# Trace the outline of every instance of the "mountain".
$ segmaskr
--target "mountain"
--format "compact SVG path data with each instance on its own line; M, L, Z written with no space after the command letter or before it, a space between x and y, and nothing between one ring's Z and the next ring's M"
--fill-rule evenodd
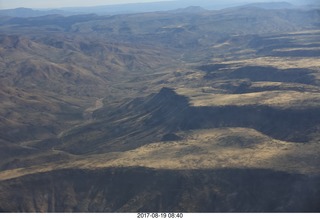
M56 14L66 16L76 15L83 14L90 14L107 15L126 14L148 12L162 11L175 10L191 6L204 7L208 9L219 9L227 7L235 3L209 3L206 1L165 1L163 2L135 3L126 4L104 5L88 7L72 7L53 9L45 9L37 10L29 8L20 8L0 10L0 16L21 17L34 17L50 15Z
M264 2L260 3L254 3L241 6L238 7L253 7L267 9L288 9L296 7L292 4L287 2Z
M193 0L177 0L175 1L164 1L160 2L140 3L123 4L115 5L110 5L95 7L89 7L67 8L63 8L63 10L68 11L78 12L85 13L93 13L101 15L112 14L137 13L147 12L164 11L181 9L189 7L201 7L208 10L219 10L232 7L246 7L246 5L252 7L257 7L267 9L280 9L291 8L295 6L291 3L285 2L273 2L257 3L249 4L245 1L241 2L232 0L223 1L223 2L200 0L197 1ZM308 4L305 1L304 5Z
M267 9L279 9L292 8L295 6L287 2L273 2L259 3L247 4L245 1L243 2L234 1L230 0L222 2L198 0L199 1L191 0L178 0L174 1L165 1L159 2L139 3L121 4L109 5L105 5L86 7L71 7L52 9L42 9L20 8L12 9L0 10L0 16L21 17L33 17L50 15L55 14L66 16L85 14L111 15L122 14L142 13L149 12L163 11L176 10L180 10L185 8L194 7L199 7L203 8L207 10L218 10L227 8L232 7L255 7ZM313 5L310 3L304 2L304 5Z
M83 111L87 108L98 98L102 98L106 92L113 89L113 81L122 77L123 72L146 70L159 67L167 59L156 54L158 51L149 48L145 50L123 45L99 41L91 42L78 37L72 41L66 41L62 36L49 36L36 40L31 40L27 38L15 35L0 35L1 49L0 53L2 70L1 75L3 84L1 90L4 104L1 111L5 117L1 126L5 139L13 142L40 139L44 137L53 136L60 132L62 127L72 125L82 120ZM6 122L12 121L14 128Z
M14 9L6 9L0 10L0 16L20 17L34 17L50 15L57 14L67 16L77 14L73 12L56 9L46 10L36 10L29 8L16 8Z
M184 8L174 10L171 12L176 13L201 13L205 11L206 9L203 8L199 6L192 6Z
M319 170L320 109L319 40L319 10L315 8L280 8L287 5L275 3L277 9L264 9L268 5L237 7L212 11L195 6L167 11L106 16L86 14L68 16L48 15L37 17L0 17L0 38L0 212L237 212L318 212L320 175Z
M109 16L85 15L81 15L65 17L61 16L49 16L30 18L3 18L1 30L9 34L15 32L12 27L16 26L25 31L28 36L38 32L40 28L50 34L55 33L58 35L64 32L74 35L92 35L101 39L106 38L112 43L123 43L152 46L156 44L166 49L171 52L173 48L180 49L192 47L194 49L206 48L218 41L233 35L248 35L274 33L285 31L299 31L316 27L318 26L319 15L316 10L267 10L254 8L234 9L202 12L196 13L180 13L164 12Z

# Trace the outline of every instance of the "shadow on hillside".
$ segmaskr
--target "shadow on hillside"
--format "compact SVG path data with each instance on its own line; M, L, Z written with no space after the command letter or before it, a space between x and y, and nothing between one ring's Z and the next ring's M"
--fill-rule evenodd
M253 82L263 81L274 82L299 83L303 84L314 85L318 83L314 75L311 74L314 72L309 69L299 68L284 69L280 69L272 67L256 66L250 66L242 67L234 70L224 69L229 65L218 64L213 65L207 65L199 67L199 69L206 72L205 79L209 80L228 79L228 80L233 79L247 79Z
M0 202L0 211L5 212L319 212L320 198L319 176L308 176L264 169L227 169L205 170L158 170L143 168L111 168L100 170L60 170L46 173L30 175L6 181L0 182L0 191L2 198Z

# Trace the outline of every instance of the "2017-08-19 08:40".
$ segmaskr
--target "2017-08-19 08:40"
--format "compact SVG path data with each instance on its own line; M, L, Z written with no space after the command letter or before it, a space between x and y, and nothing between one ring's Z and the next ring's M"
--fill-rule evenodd
M137 216L137 218L143 219L144 218L181 218L179 219L183 218L183 213L138 213Z

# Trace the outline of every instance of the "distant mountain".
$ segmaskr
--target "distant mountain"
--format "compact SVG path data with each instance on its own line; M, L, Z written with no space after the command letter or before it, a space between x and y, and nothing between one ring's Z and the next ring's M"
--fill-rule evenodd
M33 17L49 15L56 14L67 16L81 14L86 14L91 13L99 15L105 15L128 14L146 12L165 11L186 12L193 12L204 9L209 10L216 10L228 8L233 7L255 7L265 9L290 9L296 7L295 5L304 5L309 8L316 8L320 6L316 2L310 1L303 2L297 1L293 4L286 2L263 2L247 4L245 1L241 2L230 0L225 1L221 2L201 0L184 0L186 1L178 0L173 1L156 2L142 3L135 3L125 4L107 5L87 7L71 7L55 9L48 9L38 10L27 8L18 8L14 9L0 10L0 16L21 17Z
M255 7L265 9L290 9L296 7L292 4L287 2L263 2L259 3L256 3L248 4L240 7Z
M113 14L134 13L147 12L164 11L175 10L185 8L192 6L200 7L211 10L215 10L234 6L238 6L244 3L235 2L231 0L224 1L223 3L219 2L202 0L194 1L196 0L176 0L174 1L155 2L145 3L137 3L125 4L111 5L91 7L63 8L62 10L77 12L83 12L101 14L99 15L108 14Z
M176 0L174 1L155 2L143 3L117 4L115 5L107 5L88 7L71 7L48 10L36 10L28 8L18 8L14 9L0 10L0 16L23 17L31 17L42 16L46 15L57 14L66 16L71 15L88 13L92 13L100 15L106 15L125 14L145 12L165 11L181 9L186 8L194 10L192 7L201 7L205 9L215 10L242 5L245 3L235 2L231 0L224 1L223 3L219 2L215 2L202 0L194 1L196 0Z
M205 11L207 10L199 6L189 6L189 7L178 9L171 11L174 13L200 13Z
M20 17L35 17L49 15L56 14L68 16L71 15L78 14L80 13L75 13L73 12L55 9L49 10L36 10L28 8L18 8L14 9L0 10L0 16Z

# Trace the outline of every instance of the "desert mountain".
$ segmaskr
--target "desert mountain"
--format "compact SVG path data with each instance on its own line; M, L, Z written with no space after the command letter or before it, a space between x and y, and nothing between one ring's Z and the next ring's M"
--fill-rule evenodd
M174 0L170 1L149 2L141 3L118 4L110 5L105 5L86 7L69 7L53 9L39 9L23 8L23 7L12 9L6 9L0 10L0 16L23 17L33 17L57 14L65 16L84 14L111 15L141 13L159 11L186 11L193 12L198 11L199 7L209 10L219 10L232 7L251 7L267 9L276 9L309 8L316 8L320 5L313 0L290 0L290 3L285 1L273 2L265 2L251 3L249 4L244 1L242 2L231 0L226 0L222 2L201 0Z
M255 5L212 11L194 7L169 11L101 16L91 14L70 16L52 15L25 18L7 17L0 18L0 191L0 212L124 212L147 211L224 212L319 212L319 197L320 81L319 62L320 50L319 9L292 8L279 4L276 9L266 9Z

